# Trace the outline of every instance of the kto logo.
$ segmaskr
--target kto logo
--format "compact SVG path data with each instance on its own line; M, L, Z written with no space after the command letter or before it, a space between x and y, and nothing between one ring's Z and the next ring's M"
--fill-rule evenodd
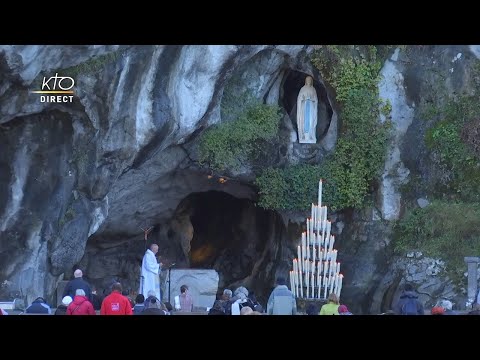
M58 72L55 75L49 78L45 77L43 79L41 90L36 91L32 91L32 93L41 94L52 94L50 95L40 95L40 102L55 103L69 103L73 102L73 97L74 91L72 90L75 84L74 78L70 77L64 77L58 76ZM70 94L72 95L65 95Z

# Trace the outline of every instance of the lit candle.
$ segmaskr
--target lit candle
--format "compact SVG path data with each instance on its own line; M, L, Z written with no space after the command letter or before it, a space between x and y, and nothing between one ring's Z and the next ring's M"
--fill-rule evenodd
M335 249L333 249L332 252L332 259L330 259L334 262L336 262L338 251Z
M339 282L337 292L336 294L339 299L340 299L342 287L343 281L343 275L341 274L339 274Z
M327 221L326 226L326 238L329 242L330 244L330 236L331 226L331 222L329 221ZM331 248L330 249L331 251Z
M318 206L321 206L322 200L322 179L320 179L318 189Z
M289 274L290 285L290 289L292 289L292 293L295 297L295 295L293 280L292 271L290 271Z
M325 258L327 258L329 254L328 253L329 247L329 243L328 239L326 239L325 244L325 250L324 248L325 255L324 253Z
M315 296L315 279L313 271L311 274L311 281L312 293L311 291L312 296L310 297L314 298Z
M306 275L305 281L306 291L306 297L309 298L309 277L307 272Z
M302 246L302 271L305 272L306 265L305 263L306 251L306 247L304 246Z
M336 263L332 261L330 261L330 269L329 276L332 276L335 272L336 274Z
M322 284L321 279L322 279L320 275L320 272L318 272L317 275L317 297L320 298L321 298L321 286Z
M314 220L314 216L315 206L312 202L311 207L311 217L310 217L312 221Z
M301 296L300 295L300 287L299 274L297 271L295 274L295 279L297 290L297 297Z
M298 268L299 266L298 271L302 272L300 271L302 271L301 262L301 249L300 244L297 248L298 264Z
M323 218L323 207L319 205L317 207L317 221L319 224L319 230L321 230L321 226Z
M330 238L330 252L333 248L333 244L334 246L335 239L334 235L331 235Z
M312 256L313 264L315 264L316 258L316 250L315 245L312 250ZM314 269L315 271L315 266Z
M324 278L324 296L325 300L327 298L327 294L328 284L326 280Z
M338 292L339 278L340 278L337 272L335 279L334 293L337 294Z
M309 263L306 259L305 262L305 271L303 275L304 275L304 281L306 287L307 285L308 277L309 267Z
M322 219L322 236L321 240L322 242L322 246L326 246L324 245L325 243L326 227L326 221L323 221Z
M334 285L335 277L333 274L330 278L330 282L329 286L330 286L329 292L332 293L334 289ZM336 273L335 274L336 276Z
M337 266L336 271L338 275L340 272L340 262L337 262Z
M309 246L310 242L310 221L307 217L306 224L307 228L306 239L306 243L307 247Z
M326 282L326 278L328 270L328 262L326 261L324 261L323 274L323 280L324 284Z
M303 298L303 290L302 275L300 272L299 276L300 290L300 297Z

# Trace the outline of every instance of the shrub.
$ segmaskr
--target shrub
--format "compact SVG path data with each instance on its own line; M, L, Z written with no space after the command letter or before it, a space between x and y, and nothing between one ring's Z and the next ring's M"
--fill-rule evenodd
M208 129L202 134L200 141L200 163L206 165L215 170L223 171L228 169L237 170L252 157L253 153L257 151L261 151L261 145L262 141L272 141L276 138L281 117L279 106L260 104L257 103L248 107L245 111L242 112L236 120L232 121L223 122Z
M396 225L394 246L397 253L404 253L413 249L422 251L425 255L444 260L448 274L454 279L463 281L463 273L465 269L464 256L474 256L480 253L480 204L459 202L455 203L436 200L424 208L417 208L408 212Z

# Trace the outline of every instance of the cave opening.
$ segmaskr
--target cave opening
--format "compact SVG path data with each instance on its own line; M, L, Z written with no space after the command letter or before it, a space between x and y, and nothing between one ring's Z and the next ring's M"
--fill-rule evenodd
M281 89L281 104L289 115L290 119L292 120L293 128L298 132L296 119L297 107L297 98L300 90L305 84L305 79L309 74L291 69L286 72ZM330 125L333 113L333 110L328 98L326 89L323 84L313 77L313 85L316 91L318 99L317 115L318 123L317 122L316 136L317 140L322 139L326 134Z
M177 245L176 259L184 258L183 266L194 269L215 269L219 275L219 292L230 285L233 290L236 286L243 285L259 294L265 290L265 284L270 282L274 275L265 269L271 267L272 255L272 243L280 243L280 239L285 235L285 230L279 216L276 212L257 207L252 200L237 198L225 192L219 191L206 191L208 192L192 193L182 200L175 211L169 236Z

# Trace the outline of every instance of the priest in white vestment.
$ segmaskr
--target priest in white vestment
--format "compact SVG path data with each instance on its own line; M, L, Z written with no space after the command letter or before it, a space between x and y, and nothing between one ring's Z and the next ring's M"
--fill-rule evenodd
M160 280L159 276L161 269L162 264L157 262L157 260L155 256L158 251L158 244L152 244L149 249L147 249L143 258L141 271L142 279L139 291L139 294L143 294L145 296L151 290L155 291L156 297L161 301L160 286Z

